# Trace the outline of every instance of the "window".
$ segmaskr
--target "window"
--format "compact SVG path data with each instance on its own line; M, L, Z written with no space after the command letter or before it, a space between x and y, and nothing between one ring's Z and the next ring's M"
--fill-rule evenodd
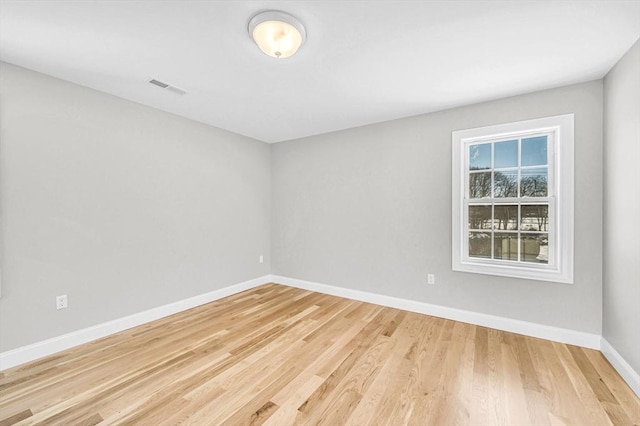
M460 271L568 283L573 283L573 114L551 117L453 132L453 271Z

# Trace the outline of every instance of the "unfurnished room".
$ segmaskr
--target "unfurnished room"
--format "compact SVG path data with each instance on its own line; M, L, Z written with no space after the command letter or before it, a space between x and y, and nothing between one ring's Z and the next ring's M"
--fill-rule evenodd
M640 425L640 0L324 0L310 1L118 0L0 0L0 426L15 425L418 425Z

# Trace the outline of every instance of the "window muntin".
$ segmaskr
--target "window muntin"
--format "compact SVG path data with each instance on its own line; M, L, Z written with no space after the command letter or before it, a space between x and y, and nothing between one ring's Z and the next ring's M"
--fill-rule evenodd
M453 178L452 265L454 271L461 271L569 283L573 281L573 114L557 116L453 132Z

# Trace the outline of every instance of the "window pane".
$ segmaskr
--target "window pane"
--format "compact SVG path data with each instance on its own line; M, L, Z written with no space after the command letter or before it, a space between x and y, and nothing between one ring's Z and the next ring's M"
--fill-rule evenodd
M539 137L526 138L522 139L522 151L521 166L547 165L547 136L537 136Z
M491 229L492 215L492 208L489 204L489 206L469 206L469 229Z
M518 205L494 205L494 229L501 230L518 230Z
M471 199L478 198L485 198L491 196L491 172L481 172L479 173L471 173L469 176L469 195Z
M548 232L548 205L521 205L521 230L526 231L543 231Z
M518 259L518 235L515 233L494 233L494 259L510 260L517 261Z
M525 262L538 263L548 264L548 234L531 234L521 233L521 260Z
M518 143L517 139L516 140L501 142L494 144L494 168L498 168L517 167Z
M477 144L469 146L469 170L482 170L491 168L491 143L487 143L483 144Z
M521 170L521 184L520 193L522 197L528 196L531 197L543 197L547 196L547 167L543 168L529 169Z
M511 197L517 197L517 171L502 171L494 173L494 197L498 198Z
M491 234L483 232L469 232L469 257L491 258Z

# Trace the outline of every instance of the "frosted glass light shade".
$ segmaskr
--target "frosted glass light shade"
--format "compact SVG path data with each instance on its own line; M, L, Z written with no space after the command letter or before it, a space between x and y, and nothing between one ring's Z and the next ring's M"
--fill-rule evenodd
M249 23L249 33L261 50L268 55L277 58L284 58L289 57L296 53L299 48L304 42L306 38L306 31L300 22L294 17L284 12L276 11L267 11L254 16Z

